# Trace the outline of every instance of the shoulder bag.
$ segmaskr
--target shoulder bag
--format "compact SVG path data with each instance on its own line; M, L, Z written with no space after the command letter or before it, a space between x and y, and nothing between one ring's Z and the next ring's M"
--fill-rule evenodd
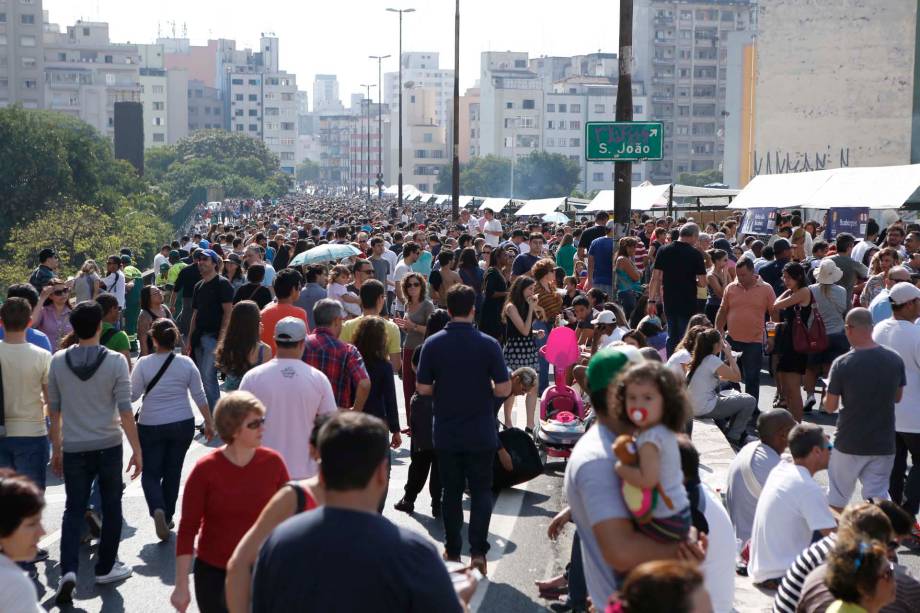
M155 375L146 386L142 400L146 398L162 377L172 362L175 358L175 353L170 353ZM135 415L135 421L138 421L142 409L138 409Z
M829 345L825 326L816 302L814 292L810 290L812 311L812 319L810 327L806 325L801 316L801 308L796 305L792 330L793 348L796 352L809 354L820 353L826 350Z

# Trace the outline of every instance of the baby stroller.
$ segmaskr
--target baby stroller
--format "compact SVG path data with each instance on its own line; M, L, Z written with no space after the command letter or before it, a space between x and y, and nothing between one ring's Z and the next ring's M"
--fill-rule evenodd
M578 362L579 350L575 331L566 327L557 327L552 330L546 343L540 350L541 356L554 366L555 385L549 386L542 395L540 405L540 418L535 431L535 439L542 459L545 463L546 457L569 458L572 449L586 430L584 405L580 396L571 388L565 384L565 374L568 368Z

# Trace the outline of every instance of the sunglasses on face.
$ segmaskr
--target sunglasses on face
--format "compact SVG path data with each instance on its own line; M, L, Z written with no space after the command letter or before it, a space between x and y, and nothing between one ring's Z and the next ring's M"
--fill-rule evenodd
M413 283L407 283L406 286L408 288L419 287L421 286L420 283L415 282Z
M70 290L66 289L61 289L53 291L53 295L58 296L63 296L68 294Z
M266 417L262 417L255 420L245 424L245 427L251 430L256 430L263 426L266 421Z

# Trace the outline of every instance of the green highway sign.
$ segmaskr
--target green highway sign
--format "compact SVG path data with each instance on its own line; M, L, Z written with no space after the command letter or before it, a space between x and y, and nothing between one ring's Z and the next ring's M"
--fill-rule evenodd
M586 161L623 161L662 160L663 125L659 122L586 122L585 157Z

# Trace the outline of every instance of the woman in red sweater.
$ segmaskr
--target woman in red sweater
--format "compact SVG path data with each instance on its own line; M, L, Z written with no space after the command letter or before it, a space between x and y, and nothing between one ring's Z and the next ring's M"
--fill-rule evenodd
M277 452L261 446L264 428L265 406L249 392L233 392L224 396L216 405L214 419L217 432L227 444L198 460L185 484L176 549L176 580L170 603L180 612L186 611L191 599L188 579L193 553L195 557L194 576L196 600L201 613L227 612L224 594L224 587L227 563L237 544L254 522L273 495L290 479L283 460ZM197 535L197 551L194 542Z

